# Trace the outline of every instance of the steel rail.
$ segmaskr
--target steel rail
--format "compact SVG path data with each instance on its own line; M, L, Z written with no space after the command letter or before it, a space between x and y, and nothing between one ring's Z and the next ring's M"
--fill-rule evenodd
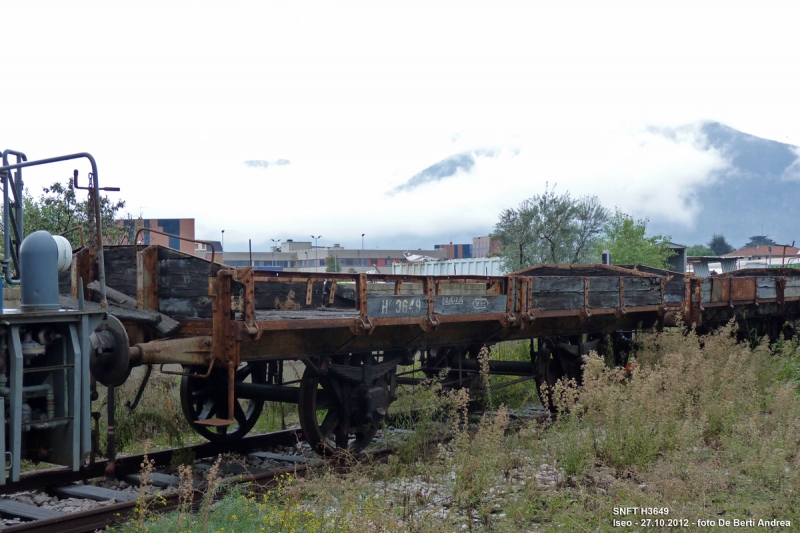
M191 450L196 457L212 457L221 453L242 452L268 446L293 444L302 440L300 429L278 431L261 435L248 436L234 443L216 443L206 442L196 445L147 453L148 459L155 461L155 466L162 466L169 465L173 454L176 450ZM73 471L66 468L57 468L32 472L22 475L20 481L0 486L0 495L88 480L94 478L102 477L108 464L108 460L100 460L91 465L78 471ZM141 462L144 458L144 454L139 454L123 457L116 457L117 474L122 475L139 472Z

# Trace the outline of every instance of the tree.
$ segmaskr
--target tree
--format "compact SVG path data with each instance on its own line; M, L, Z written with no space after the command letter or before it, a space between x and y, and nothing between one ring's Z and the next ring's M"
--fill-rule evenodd
M328 256L326 259L326 272L342 272L341 264L336 256Z
M614 264L632 265L637 264L659 268L668 268L668 259L673 253L668 244L671 236L659 235L647 236L646 226L649 220L645 219L635 220L629 215L620 211L616 210L607 227L605 237L599 240L597 249L598 253L605 249L609 251Z
M709 255L721 256L734 251L734 248L730 245L722 234L714 234L711 240L707 243L708 247L714 253Z
M686 249L686 256L711 256L716 255L707 245L703 244L696 244Z
M588 261L593 254L596 241L602 233L609 216L608 210L602 206L596 196L573 199L568 192L558 195L555 189L546 189L543 194L536 195L522 202L517 209L505 209L490 236L500 244L504 270L513 271L538 263L576 263Z
M776 245L775 241L767 236L759 235L750 237L750 241L744 247L771 246Z
M57 182L45 188L37 201L26 190L23 196L23 226L26 234L39 230L45 230L56 236L73 229L65 236L76 250L80 245L80 232L74 229L80 227L83 232L86 243L93 243L95 219L93 206L88 198L88 190L84 200L79 200L71 178L66 185ZM101 224L105 244L121 244L132 241L132 236L128 236L130 224L119 225L116 221L118 211L126 205L124 199L113 202L106 197L100 197Z

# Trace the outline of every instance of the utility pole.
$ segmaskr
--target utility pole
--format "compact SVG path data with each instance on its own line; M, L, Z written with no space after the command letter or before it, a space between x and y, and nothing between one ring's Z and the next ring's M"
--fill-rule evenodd
M318 271L319 264L318 263L318 239L322 237L320 236L322 235L316 236L311 235L311 238L315 240L315 271Z
M279 239L270 239L273 243L272 264L273 267L275 267L275 250L280 246L281 240Z

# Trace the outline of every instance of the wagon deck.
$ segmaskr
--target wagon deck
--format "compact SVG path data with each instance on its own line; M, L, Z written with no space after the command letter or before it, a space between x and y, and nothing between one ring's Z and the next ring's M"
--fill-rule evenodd
M741 313L781 315L788 308L794 310L800 300L800 273L790 269L748 270L703 279L649 267L634 266L625 268L605 265L541 265L505 276L438 276L434 277L329 273L267 272L229 268L161 246L150 246L137 250L133 245L106 248L107 286L131 297L139 309L157 311L181 322L180 336L214 335L215 302L219 303L218 319L227 306L217 300L221 294L230 294L229 322L246 330L239 342L259 341L263 357L287 357L286 351L261 340L282 331L322 330L323 335L315 340L305 338L303 344L316 352L339 351L339 336L369 335L368 343L350 342L378 349L407 348L455 342L472 343L551 335L564 335L674 324L678 314L695 323L727 320ZM62 292L76 296L78 278L87 286L96 276L90 249L77 252L71 279L62 279ZM139 343L160 337L146 327L132 325L129 315L120 311L120 318L130 324ZM394 332L377 334L388 327Z
M261 272L247 268L232 269L167 248L122 246L105 249L107 286L133 298L140 310L157 311L181 323L180 337L214 336L216 330L235 337L243 357L280 358L358 350L413 349L435 345L490 343L506 339L632 329L641 324L647 328L663 321L667 312L684 303L667 289L666 277L653 273L607 266L540 266L508 276L440 276L434 277L329 273ZM92 254L88 250L77 253L71 279L62 281L62 292L77 293L78 278L86 285L95 277ZM136 343L154 340L160 336L145 324L131 322L130 316L121 316Z

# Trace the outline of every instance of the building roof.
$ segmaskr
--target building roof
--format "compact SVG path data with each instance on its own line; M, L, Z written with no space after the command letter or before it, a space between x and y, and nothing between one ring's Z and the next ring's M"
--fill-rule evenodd
M764 245L744 248L724 255L725 256L744 256L748 257L757 256L767 256L772 255L772 257L793 256L800 254L800 248L787 245L776 244L771 246L771 252L769 251L770 246Z

